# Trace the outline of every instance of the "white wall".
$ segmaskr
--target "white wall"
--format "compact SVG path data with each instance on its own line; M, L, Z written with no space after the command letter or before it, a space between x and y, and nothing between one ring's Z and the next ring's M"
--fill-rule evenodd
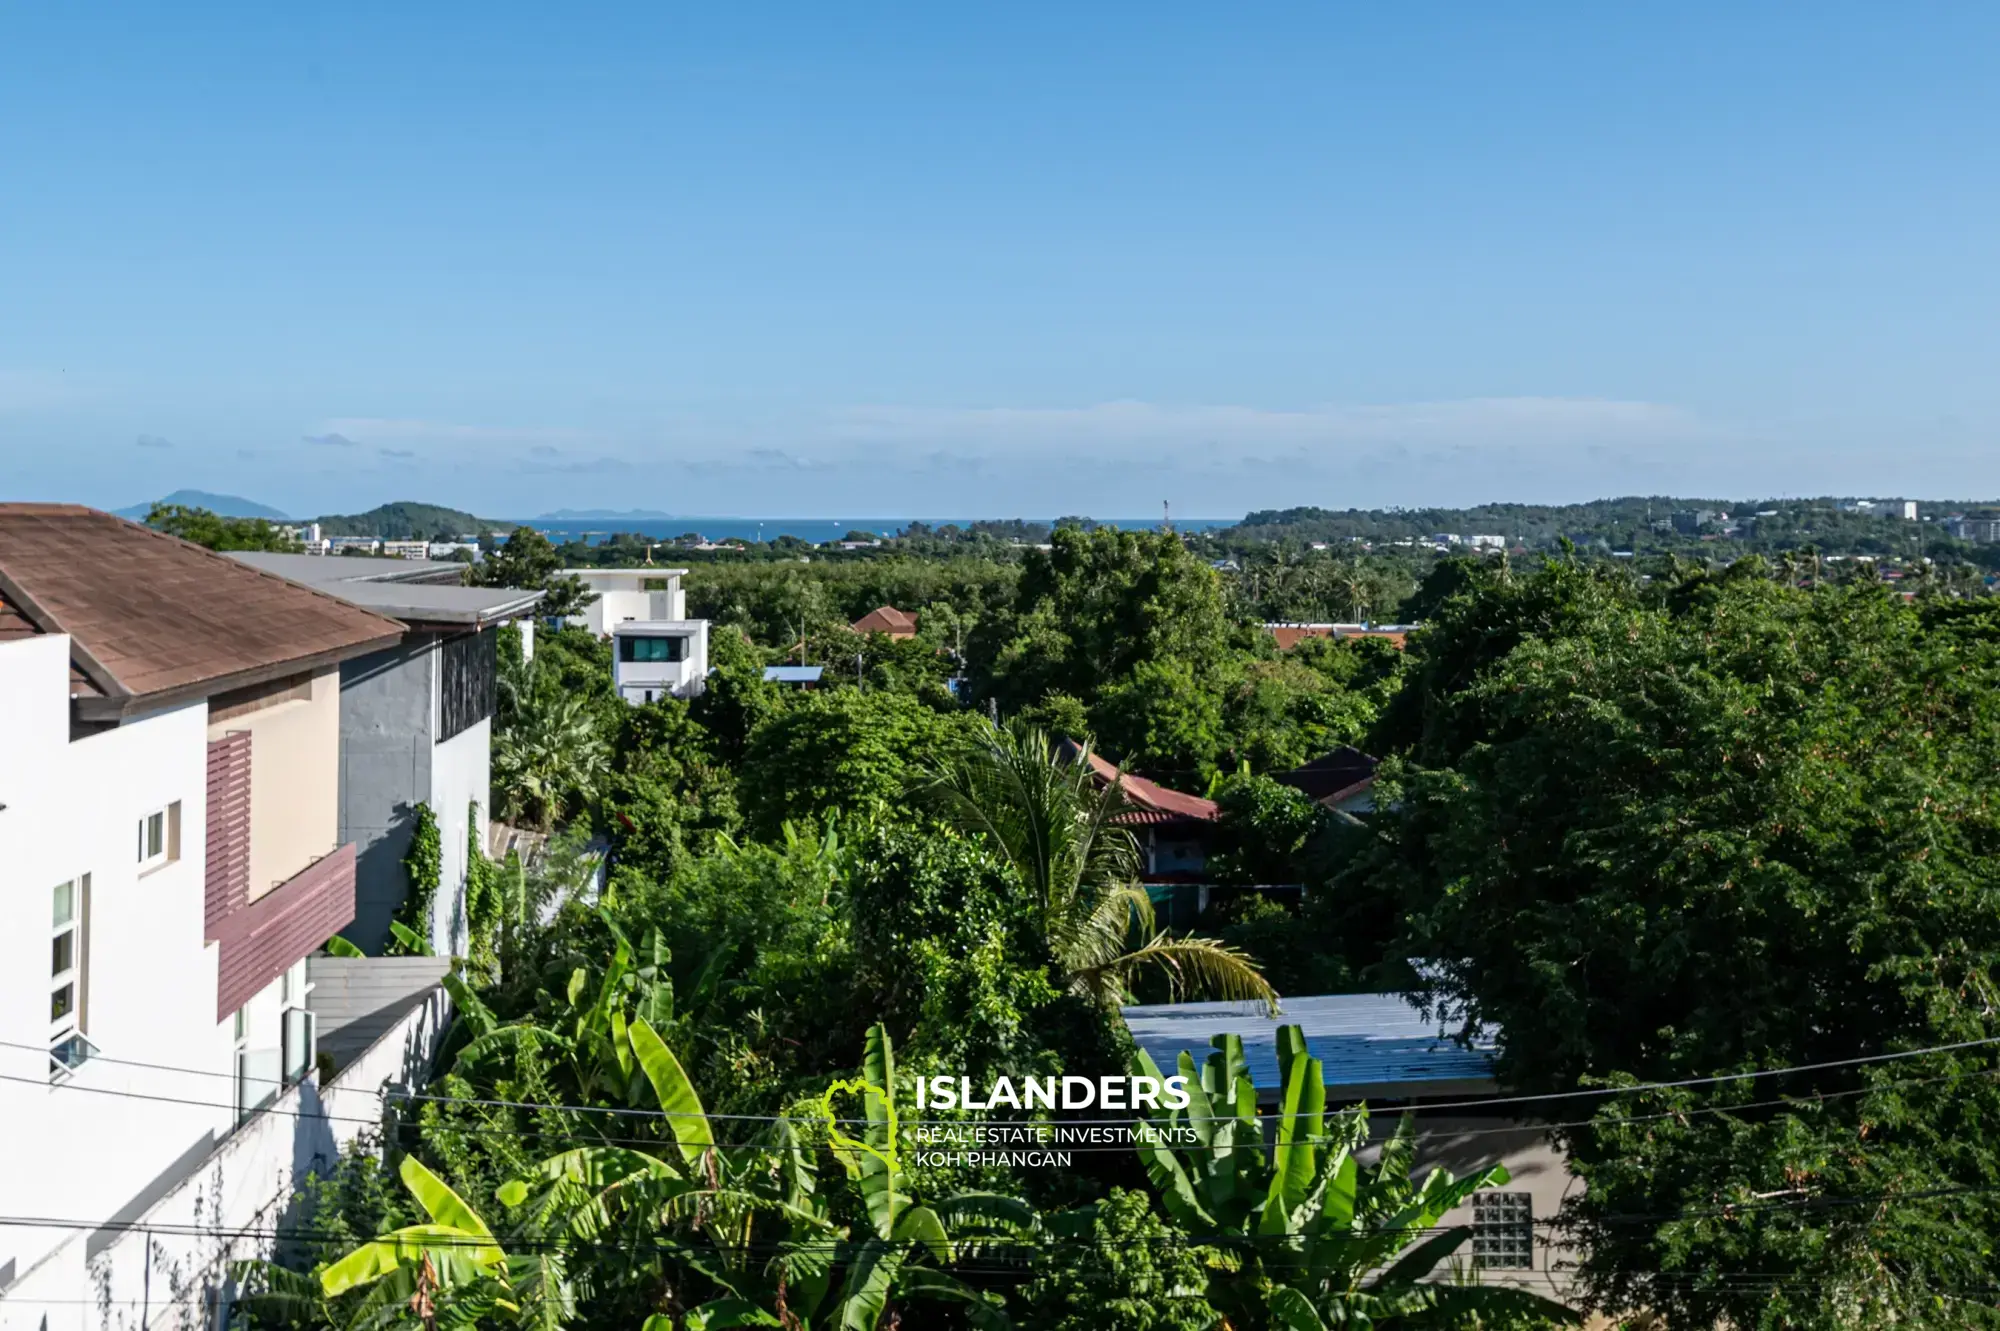
M422 1082L450 1016L449 1002L441 989L434 989L323 1088L314 1074L279 1098L268 1112L253 1117L192 1167L185 1178L105 1240L94 1254L87 1235L75 1234L53 1258L0 1296L0 1331L96 1331L101 1328L193 1328L218 1324L212 1318L225 1305L230 1262L271 1256L271 1231L291 1221L291 1199L309 1173L330 1163L343 1148L382 1119L384 1084Z
M468 819L477 803L476 834L481 849L487 844L491 723L485 719L432 748L430 769L433 810L439 825L441 848L440 886L432 923L432 944L440 956L467 956L469 934L465 911L465 882L468 865Z
M230 1120L232 1050L229 1030L215 1022L216 952L203 938L207 705L184 706L69 741L69 638L59 634L0 643L0 805L0 1020L0 1079L0 1104L0 1213L101 1223L142 1195L156 1179ZM52 890L58 882L91 875L85 958L84 1030L105 1056L191 1070L174 1072L96 1060L51 1086L47 1055ZM173 801L181 802L179 859L142 876L138 874L137 827L144 813ZM18 1281L77 1231L0 1226L0 1270L12 1259ZM133 1100L116 1091L166 1097L161 1101Z
M601 636L610 635L619 623L637 620L680 620L685 618L685 596L680 584L680 572L662 569L638 571L571 569L563 572L579 577L598 596L581 615L571 617L570 623L580 625ZM647 582L664 583L659 591L646 591Z

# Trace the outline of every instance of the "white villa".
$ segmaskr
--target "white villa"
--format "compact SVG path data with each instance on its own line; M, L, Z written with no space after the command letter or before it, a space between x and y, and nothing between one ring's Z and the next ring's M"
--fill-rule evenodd
M689 697L701 692L708 672L709 621L687 619L680 580L687 569L644 567L619 569L568 569L563 572L580 578L596 596L583 613L568 622L614 640L613 673L616 692L627 702L637 706L671 697Z

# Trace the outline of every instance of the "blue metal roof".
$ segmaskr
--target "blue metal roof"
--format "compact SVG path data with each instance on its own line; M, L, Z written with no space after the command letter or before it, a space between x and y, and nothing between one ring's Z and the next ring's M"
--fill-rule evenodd
M1183 1049L1192 1054L1198 1069L1212 1048L1211 1037L1232 1032L1241 1038L1252 1081L1260 1091L1275 1091L1281 1084L1276 1052L1276 1031L1281 1024L1301 1027L1311 1055L1321 1060L1328 1088L1376 1086L1398 1083L1492 1080L1493 1031L1484 1031L1470 1049L1440 1034L1438 1023L1425 1021L1421 1011L1398 994L1349 994L1283 999L1281 1014L1274 1020L1261 1003L1215 1002L1130 1006L1122 1011L1133 1038L1167 1074L1172 1072Z
M764 680L774 682L805 683L816 683L821 680L824 666L780 666L765 666L763 673Z

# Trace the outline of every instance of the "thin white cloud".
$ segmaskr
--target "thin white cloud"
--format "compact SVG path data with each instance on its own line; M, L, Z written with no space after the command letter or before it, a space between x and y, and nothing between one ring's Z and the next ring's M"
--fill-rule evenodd
M374 442L546 443L550 441L577 441L586 437L583 432L566 428L492 426L406 418L336 418L323 423L322 432Z
M1114 454L1126 448L1180 445L1218 448L1301 449L1326 444L1376 442L1428 447L1594 443L1622 444L1710 435L1714 429L1679 407L1640 401L1552 397L1508 397L1400 404L1332 405L1286 410L1234 405L1172 406L1139 401L1118 401L1068 408L938 408L889 405L844 408L831 414L830 428L835 439L851 443L897 442L1064 449L1090 447Z

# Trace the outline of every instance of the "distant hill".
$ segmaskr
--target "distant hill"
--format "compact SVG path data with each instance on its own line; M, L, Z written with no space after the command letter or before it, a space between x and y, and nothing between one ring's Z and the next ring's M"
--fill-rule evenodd
M317 519L323 536L374 536L396 540L430 539L463 535L501 529L508 525L443 506L409 501L399 501L381 505L360 514L323 516Z
M273 508L238 496L219 494L182 488L154 502L191 508L201 508L227 518L260 518L272 521L287 521L287 515ZM115 515L143 521L153 504L147 502L116 510Z
M621 511L605 509L592 509L584 510L562 509L540 515L538 521L624 520L670 520L674 515L654 510L637 509Z

